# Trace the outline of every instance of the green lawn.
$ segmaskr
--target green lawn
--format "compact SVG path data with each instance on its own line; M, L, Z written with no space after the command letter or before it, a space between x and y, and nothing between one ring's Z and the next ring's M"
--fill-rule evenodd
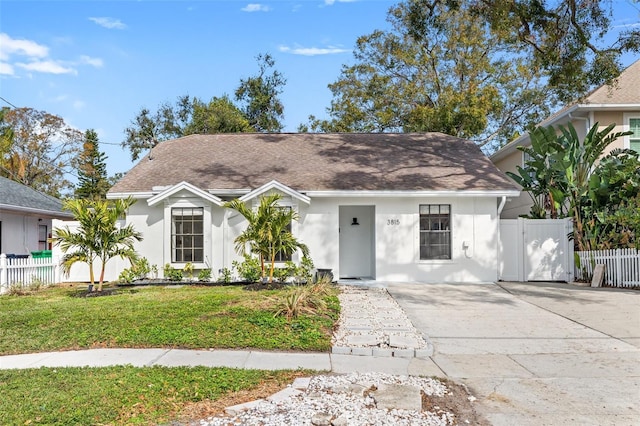
M178 288L154 287L123 288L120 294L91 298L73 297L77 289L51 288L26 296L0 296L0 355L100 347L168 347L191 348L252 348L274 350L324 351L330 348L332 329L338 317L339 305L335 294L326 297L328 307L314 315L303 315L289 321L283 317L274 317L275 307L286 296L284 290L247 291L235 286L216 287L185 286Z
M253 397L250 390L262 386L273 390L283 388L303 372L269 372L254 370L240 370L224 368L167 368L163 367L141 368L123 366L103 368L46 368L23 370L0 370L0 423L10 425L49 424L62 425L94 425L162 424L185 417L185 408L192 404L214 401L235 392L242 391Z

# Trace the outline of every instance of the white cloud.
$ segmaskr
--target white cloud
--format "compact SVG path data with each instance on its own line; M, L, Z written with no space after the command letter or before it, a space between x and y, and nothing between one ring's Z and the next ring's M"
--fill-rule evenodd
M309 56L313 56L335 54L345 53L350 52L350 50L337 47L331 46L325 48L307 47L297 47L279 46L279 51L286 53L289 53L297 55Z
M26 56L32 58L45 58L48 54L48 48L30 40L22 39L14 39L5 33L0 33L0 60L5 61L12 55L17 55Z
M635 28L640 27L640 22L636 22L634 23L626 24L614 25L613 27L614 29L623 28Z
M267 12L271 10L272 9L268 6L262 4L256 3L252 3L248 4L244 8L240 9L245 12Z
M80 58L80 63L90 65L96 68L101 68L104 64L102 59L100 58L94 58L86 55L82 55Z
M341 3L345 3L354 2L358 0L324 0L324 5L329 6L330 6L336 3L336 2Z
M0 62L0 75L12 75L14 74L14 70L12 66L10 64L2 62Z
M77 100L73 102L73 108L77 110L83 110L86 105L87 104L83 101L81 100Z
M125 24L118 19L107 17L89 17L88 19L96 24L108 29L117 29L122 30L127 28L126 24Z
M16 63L15 65L26 70L40 72L44 73L59 74L72 74L77 75L77 71L72 68L64 66L58 62L51 60L36 61L38 60L26 63Z

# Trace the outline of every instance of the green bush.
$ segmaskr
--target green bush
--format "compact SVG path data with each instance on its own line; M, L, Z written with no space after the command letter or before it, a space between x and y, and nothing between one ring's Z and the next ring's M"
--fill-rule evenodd
M120 274L118 280L120 282L129 284L136 280L148 278L148 276L152 270L147 259L142 257L132 263L131 267L123 270ZM156 269L157 272L157 266Z
M313 271L315 267L313 262L311 258L307 256L304 256L301 261L301 262L296 271L295 275L295 279L296 283L311 283L313 275Z
M207 282L211 280L212 273L210 268L206 268L199 271L198 276L198 280L200 281Z
M260 280L261 274L261 267L259 259L248 254L245 254L243 262L233 261L233 266L236 270L241 278L246 281L251 282L256 282Z
M220 275L217 280L218 282L227 283L225 284L231 283L232 279L232 273L230 269L228 268L222 268L220 271Z
M169 263L167 263L164 268L164 277L169 280L172 281L181 281L183 277L183 271L172 267Z

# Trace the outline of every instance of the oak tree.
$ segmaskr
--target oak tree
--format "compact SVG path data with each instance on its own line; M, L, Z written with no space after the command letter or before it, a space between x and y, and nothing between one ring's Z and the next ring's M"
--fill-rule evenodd
M66 124L61 117L31 108L14 108L3 110L1 126L3 151L0 160L0 175L11 179L53 196L60 196L62 192L72 187L71 182L65 176L71 172L74 159L79 152L82 142L82 133Z
M385 132L436 131L460 137L476 139L482 145L512 138L547 115L553 100L549 95L538 69L532 66L528 57L509 51L509 46L493 37L489 27L477 19L468 5L462 3L453 8L443 2L437 4L427 13L422 15L421 1L409 0L391 8L388 14L391 30L377 31L359 38L354 53L355 64L343 66L340 78L329 86L334 96L328 111L331 119L319 120L312 116L308 124L300 127L301 131L346 132Z

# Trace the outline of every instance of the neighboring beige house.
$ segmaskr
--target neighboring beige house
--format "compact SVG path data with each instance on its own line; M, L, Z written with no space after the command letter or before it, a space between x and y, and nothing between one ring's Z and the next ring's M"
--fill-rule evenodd
M603 128L615 122L616 126L615 131L634 131L633 135L622 138L611 145L607 151L616 148L630 148L640 152L640 60L638 60L621 73L616 85L612 87L602 86L592 92L581 101L565 107L541 123L540 126L555 126L566 125L570 122L575 128L579 136L583 138L590 127L597 123ZM516 172L516 166L524 166L524 153L516 148L520 146L527 146L531 143L528 134L522 136L508 144L489 157L500 170ZM529 194L522 192L519 196L508 199L506 205L502 211L501 218L512 219L528 214L532 204Z

